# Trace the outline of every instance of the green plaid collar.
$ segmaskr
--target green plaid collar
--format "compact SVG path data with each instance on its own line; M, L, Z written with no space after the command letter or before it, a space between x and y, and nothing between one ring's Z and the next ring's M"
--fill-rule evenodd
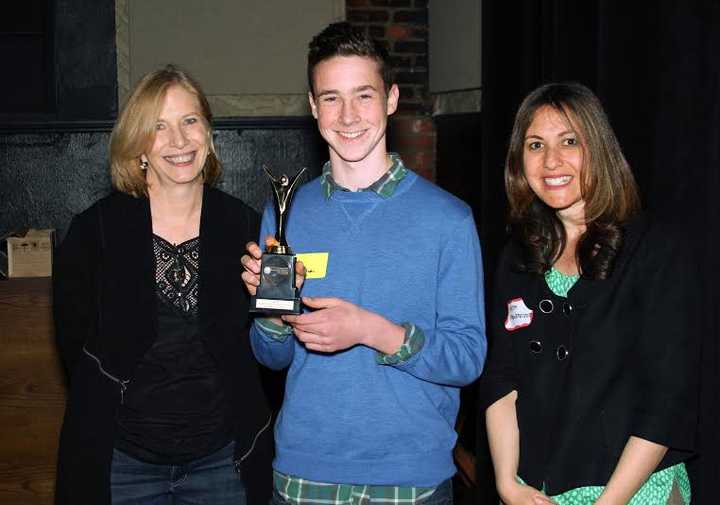
M394 193L395 189L401 180L406 176L408 171L404 166L402 161L399 155L395 153L389 153L392 162L391 166L385 174L367 188L360 189L359 191L371 191L376 193L383 198L389 198ZM335 190L348 191L333 180L331 172L331 163L329 160L323 167L322 173L320 180L323 193L326 199L330 197Z
M379 502L390 505L413 505L419 503L434 493L435 488L404 487L396 486L379 486L321 483L287 475L274 471L273 473L274 487L280 496L293 505L362 505Z

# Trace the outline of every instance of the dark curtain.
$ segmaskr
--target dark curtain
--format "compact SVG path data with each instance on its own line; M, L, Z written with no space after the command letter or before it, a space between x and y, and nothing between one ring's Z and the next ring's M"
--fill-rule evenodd
M718 328L720 265L718 258L720 163L720 2L713 0L636 2L603 0L584 2L572 0L483 1L483 77L481 190L472 205L479 209L479 224L488 267L488 290L492 289L493 265L504 239L506 202L503 189L502 169L513 116L522 98L532 89L545 82L563 80L581 81L597 93L604 105L621 144L640 184L644 207L664 219L680 220L694 238L692 247L703 274L697 287L702 293L702 315L703 338L698 439L699 456L688 465L693 486L693 504L717 505L717 485L720 480L720 412ZM482 489L479 503L497 503L483 429L478 429L478 476Z

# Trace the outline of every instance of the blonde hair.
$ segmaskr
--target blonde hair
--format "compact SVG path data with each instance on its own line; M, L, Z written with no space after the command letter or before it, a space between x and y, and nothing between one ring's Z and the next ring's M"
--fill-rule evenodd
M147 74L139 81L121 112L111 133L110 144L111 175L113 186L119 191L137 197L148 196L148 187L146 179L146 171L141 168L141 155L150 149L155 139L155 126L162 109L168 89L175 85L180 86L197 97L208 132L209 151L203 170L204 182L211 185L217 182L222 172L222 166L216 155L213 143L211 126L212 114L208 101L198 82L193 79L189 74L173 65L168 65L163 68Z

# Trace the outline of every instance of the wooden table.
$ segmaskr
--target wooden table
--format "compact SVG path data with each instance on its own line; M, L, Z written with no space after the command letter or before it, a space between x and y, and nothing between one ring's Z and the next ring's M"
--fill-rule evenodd
M51 283L49 278L0 280L0 383L0 505L50 505L53 501L56 456L59 432L64 410L65 396L64 378L54 345L51 306Z

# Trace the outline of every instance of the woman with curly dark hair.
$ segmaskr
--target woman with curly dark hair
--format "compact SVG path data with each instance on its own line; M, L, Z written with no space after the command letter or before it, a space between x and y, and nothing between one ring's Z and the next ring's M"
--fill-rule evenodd
M641 213L636 183L598 99L588 88L576 83L545 84L526 97L516 116L505 167L505 182L510 205L511 240L500 261L489 331L493 338L487 368L480 385L498 492L506 504L642 504L689 503L690 486L683 462L692 455L697 409L697 334L694 330L692 264L676 236Z

